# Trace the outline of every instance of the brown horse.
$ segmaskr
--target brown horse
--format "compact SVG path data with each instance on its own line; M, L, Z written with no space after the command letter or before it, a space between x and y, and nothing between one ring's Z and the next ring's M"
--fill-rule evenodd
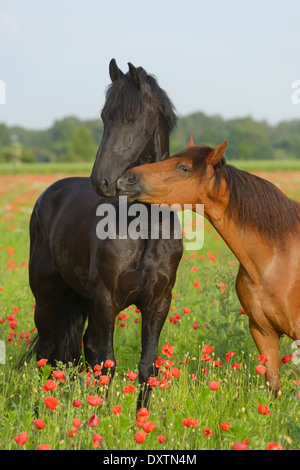
M276 395L280 387L279 374L279 337L284 334L295 340L300 340L300 204L288 198L274 185L266 180L227 164L224 157L227 141L213 149L207 146L191 146L163 162L145 165L128 170L118 181L119 192L131 199L149 203L173 205L193 204L193 210L197 209L196 204L204 204L204 214L225 241L240 263L236 281L236 289L239 300L248 315L251 333L260 353L269 357L266 366L266 381Z

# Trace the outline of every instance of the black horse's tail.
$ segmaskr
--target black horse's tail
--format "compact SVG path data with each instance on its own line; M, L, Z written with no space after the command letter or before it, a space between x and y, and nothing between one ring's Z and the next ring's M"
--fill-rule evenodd
M24 350L19 358L17 358L16 362L14 365L14 369L18 371L20 371L24 366L26 362L27 364L36 353L39 337L37 333L29 346L27 346L25 350Z

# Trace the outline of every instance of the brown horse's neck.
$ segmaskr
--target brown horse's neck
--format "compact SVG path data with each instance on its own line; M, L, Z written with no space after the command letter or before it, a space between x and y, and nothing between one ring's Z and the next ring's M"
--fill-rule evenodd
M220 197L217 200L208 198L204 203L204 215L214 227L226 243L245 270L253 283L258 283L265 265L268 261L273 256L274 252L270 246L266 245L259 236L253 229L245 229L237 224L234 219L230 218L226 215L226 210L228 203L228 196L226 188L221 189Z

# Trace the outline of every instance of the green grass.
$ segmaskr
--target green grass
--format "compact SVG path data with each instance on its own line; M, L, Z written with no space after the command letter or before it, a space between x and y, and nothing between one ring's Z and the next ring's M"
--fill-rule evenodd
M0 317L5 320L0 326L0 338L6 346L6 363L0 366L0 450L19 449L14 437L23 432L30 438L20 448L36 449L38 445L47 444L53 449L93 449L93 433L99 434L104 438L96 449L123 450L170 450L232 449L232 443L248 439L249 449L265 449L268 443L276 442L286 450L300 448L298 385L295 381L300 379L300 366L290 362L281 366L282 380L282 395L275 401L265 386L264 377L256 373L257 351L249 331L247 317L241 313L234 287L237 264L235 258L209 224L204 225L205 242L202 250L185 252L179 268L171 308L160 338L159 356L165 357L160 348L168 343L174 346L173 364L180 372L180 376L169 379L170 386L162 390L154 387L149 408L151 414L149 419L155 423L156 429L147 434L144 443L138 444L133 435L142 429L136 425L136 401L139 389L137 378L133 383L125 376L128 369L137 373L139 359L141 323L134 321L142 319L134 307L126 309L127 318L123 327L117 317L115 331L115 354L118 361L117 372L106 395L106 385L99 389L87 382L87 375L74 367L66 368L59 363L55 369L65 371L65 383L55 380L58 389L51 391L41 391L52 370L46 365L39 369L34 359L27 363L19 374L11 367L25 347L26 337L34 338L33 304L34 300L28 285L28 224L32 206L39 193L57 177L37 175L2 176L0 195ZM291 354L293 350L290 339L282 338L279 355ZM46 408L44 400L46 396L55 396L58 401L56 412ZM204 362L202 357L204 344L214 347L210 354L212 362ZM90 405L86 399L98 394L104 401L96 408ZM70 438L74 418L79 418L82 422L77 434ZM100 419L96 428L88 427L88 421L94 412ZM185 427L181 420L186 418L194 418L198 423L197 427ZM45 429L37 430L33 422L37 416L46 422ZM258 412L259 403L267 406L271 413L265 416ZM124 394L124 386L130 384L136 387L132 394ZM218 390L209 390L210 381L221 382ZM117 416L112 412L115 405L122 406L121 416ZM219 425L227 420L231 425L227 433ZM226 354L232 350L237 354L226 363ZM78 409L72 405L74 398L83 402ZM203 433L204 428L210 428L213 433L207 438ZM159 434L166 437L165 443L158 443ZM8 316L13 314L17 320L9 324ZM241 365L235 372L232 367L233 362ZM188 307L192 312L184 314L183 307ZM214 366L217 359L221 361L222 367ZM194 287L194 280L199 281L200 287Z
M77 162L73 163L69 162L54 162L50 163L20 163L16 165L12 165L11 163L0 163L0 175L25 174L49 174L53 173L70 174L77 174L88 175L92 172L93 162L83 162L79 163ZM253 171L293 171L300 170L300 160L239 160L235 160L228 158L228 163L229 163L241 169L252 172Z

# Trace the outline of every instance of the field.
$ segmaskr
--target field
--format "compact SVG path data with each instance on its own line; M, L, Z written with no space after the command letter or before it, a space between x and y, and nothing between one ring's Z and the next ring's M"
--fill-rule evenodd
M5 363L0 365L0 449L6 450L50 448L54 450L148 450L159 451L215 449L222 450L241 449L262 450L275 448L286 450L300 449L299 407L300 401L300 365L290 359L294 351L290 338L282 338L280 345L282 384L281 396L275 401L266 388L262 365L248 328L248 320L237 299L234 288L237 261L211 226L204 221L204 245L199 251L186 250L179 268L170 311L161 335L159 351L161 370L157 381L152 382L152 397L146 413L136 419L136 401L139 390L137 375L140 346L141 313L132 305L116 318L115 333L115 354L118 361L117 372L107 392L109 377L73 367L67 368L58 363L53 372L48 364L38 365L34 359L25 364L21 372L17 372L12 368L15 361L34 338L35 328L33 317L34 300L28 284L28 224L33 204L43 189L63 175L20 172L0 175L0 338L5 349ZM300 171L261 171L261 175L274 182L291 197L300 200Z

